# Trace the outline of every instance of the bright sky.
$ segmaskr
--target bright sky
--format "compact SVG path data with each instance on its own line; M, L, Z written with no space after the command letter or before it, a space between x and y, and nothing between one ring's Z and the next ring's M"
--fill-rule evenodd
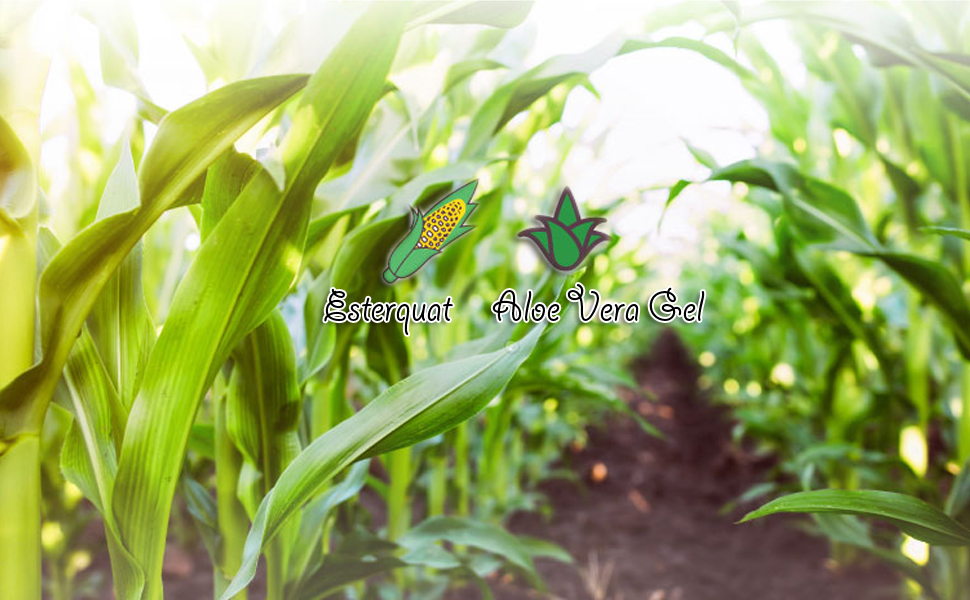
M768 123L763 110L750 98L732 74L696 55L682 50L650 49L614 59L591 77L602 100L581 89L572 93L562 123L567 130L586 123L585 141L603 138L602 150L594 157L589 147L577 146L566 164L565 181L583 202L605 202L640 190L668 185L679 179L702 179L706 173L686 150L682 139L710 152L723 163L751 156L764 139ZM162 3L157 0L133 3L140 44L140 74L154 101L172 109L205 93L205 80L184 40L207 26L207 20L185 16L212 13L211 3ZM616 30L634 30L645 12L645 3L575 2L538 1L525 26L534 28L536 40L528 63L535 64L552 55L585 50ZM699 247L698 223L709 211L739 210L724 186L689 187L667 215L661 233L655 231L667 193L662 189L644 192L641 203L630 206L614 225L628 243L648 242L658 254L685 256L687 250ZM32 37L39 47L62 57L54 60L42 111L42 123L47 126L73 104L65 56L74 56L97 82L100 78L97 32L91 24L79 19L67 20L65 3L49 2L41 6ZM795 78L805 77L798 53L780 24L758 25L758 33L785 71ZM116 139L136 104L128 93L99 85L96 91L104 101L105 138ZM45 145L42 159L49 173L62 163L68 144L54 140ZM538 168L555 158L540 135L530 146L529 161ZM275 29L282 26L282 17L269 24ZM51 187L59 185L55 175ZM696 29L685 34L697 36Z

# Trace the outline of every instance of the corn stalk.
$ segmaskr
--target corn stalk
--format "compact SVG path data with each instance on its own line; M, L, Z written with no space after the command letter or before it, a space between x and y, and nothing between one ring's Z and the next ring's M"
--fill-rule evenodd
M39 156L38 112L47 71L47 60L26 48L26 32L17 29L8 11L0 10L0 35L8 36L9 49L5 49L0 69L0 220L0 309L4 315L0 324L0 389L30 367L34 360L37 217L38 212L36 167ZM41 596L41 559L40 530L41 516L39 423L14 438L0 441L0 510L4 517L0 522L0 597L31 599Z

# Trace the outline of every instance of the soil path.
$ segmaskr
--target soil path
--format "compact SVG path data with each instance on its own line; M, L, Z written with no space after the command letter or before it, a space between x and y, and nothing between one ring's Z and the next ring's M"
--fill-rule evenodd
M673 333L667 332L659 338L650 357L638 364L638 380L655 398L651 402L645 393L630 400L665 433L666 439L652 438L628 420L611 422L607 430L591 430L589 446L564 461L584 477L584 485L561 481L549 482L541 487L553 504L552 520L545 522L534 515L516 515L511 522L512 530L557 542L578 559L575 567L541 560L540 569L555 597L567 599L668 600L852 599L901 597L895 575L879 567L836 569L827 558L827 542L793 528L798 518L776 517L743 525L733 524L750 506L722 514L722 508L759 480L767 467L731 444L731 424L725 412L702 397L696 389L696 367ZM496 596L503 599L535 597L534 593L504 587ZM605 467L605 480L594 483Z

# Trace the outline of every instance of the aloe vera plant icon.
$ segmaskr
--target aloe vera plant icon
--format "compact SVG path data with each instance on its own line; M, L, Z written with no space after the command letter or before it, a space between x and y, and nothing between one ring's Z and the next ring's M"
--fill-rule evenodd
M609 235L596 230L596 226L607 221L603 218L582 218L572 192L567 186L560 195L553 217L541 215L534 217L544 226L521 231L517 236L527 238L534 242L547 260L555 269L562 271L571 271L579 266L595 246L610 239Z

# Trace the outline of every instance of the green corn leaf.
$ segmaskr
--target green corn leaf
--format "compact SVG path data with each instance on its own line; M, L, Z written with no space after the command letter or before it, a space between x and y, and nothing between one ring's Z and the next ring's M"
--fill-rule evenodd
M870 490L817 490L796 493L777 499L746 515L740 522L745 522L776 513L833 513L872 517L891 523L910 536L933 545L954 546L970 546L970 531L965 527L938 509L914 497L898 493Z
M483 156L495 133L503 127L516 115L561 83L577 83L622 50L623 38L613 37L581 54L556 56L522 74L495 90L473 116L461 154L462 160Z
M944 315L951 326L951 331L962 354L970 360L970 333L965 326L970 322L970 306L959 282L952 272L941 266L938 262L899 252L883 251L870 254L883 262L900 275Z
M261 549L275 536L286 521L332 477L348 465L366 456L376 454L375 449L386 451L403 447L442 432L473 415L498 394L533 349L542 331L538 326L521 341L498 351L438 365L417 373L393 386L366 405L363 409L318 438L294 459L259 508L247 541L243 565L222 597L226 600L245 588L253 578Z
M804 176L793 167L787 164L756 159L734 163L714 172L709 179L744 183L768 188L781 193L785 203L786 211L799 234L811 243L828 245L833 248L857 252L866 252L877 249L879 244L870 231L854 199L842 190L819 180Z
M365 345L366 351L365 355L368 367L383 378L387 382L391 384L395 383L408 373L410 365L410 356L407 341L400 326L396 323L370 323L368 327Z
M67 363L64 374L64 383L74 419L61 451L61 468L66 478L77 486L102 514L105 506L110 506L111 492L117 470L117 449L120 445L126 414L89 332L85 329L79 338Z
M306 297L303 310L304 328L306 339L306 352L300 362L299 379L301 386L322 369L330 358L336 342L336 333L335 324L330 322L323 323L321 316L324 312L331 285L329 272L324 272L312 283Z
M441 570L459 568L462 566L462 562L453 554L437 544L429 543L409 550L401 556L401 560L410 565L419 565Z
M453 183L473 179L482 168L496 161L492 160L478 159L474 160L462 160L419 174L400 187L391 195L389 203L389 210L393 212L403 211L406 207L419 205L429 198L440 193L444 193L453 188ZM471 194L469 194L465 202L471 202ZM430 208L425 214L431 212Z
M139 387L143 370L155 340L154 326L143 295L141 281L141 243L137 242L105 285L93 307L88 323L100 354L126 411L130 408ZM108 179L98 210L97 219L101 220L137 208L139 204L138 187L130 149L126 143L118 164Z
M137 98L139 103L138 112L143 118L157 124L167 112L152 101L138 73L139 49L136 23L130 6L111 6L94 3L83 7L82 12L97 28L99 36L99 52L102 77L106 84L129 92Z
M261 473L261 489L255 491L256 505L300 449L296 430L299 421L300 399L296 376L295 357L291 339L285 323L278 311L274 311L270 317L243 339L232 354L234 367L229 386L226 408L226 430L247 461Z
M476 73L481 71L501 69L507 67L503 63L484 57L478 57L458 62L450 66L445 78L445 82L441 93L446 94L453 88L460 83L466 80Z
M41 360L0 391L0 436L8 440L21 432L38 429L71 347L84 321L107 281L141 237L162 213L175 205L215 159L260 119L303 86L304 76L287 76L251 80L225 86L169 114L161 123L157 135L142 164L140 183L140 207L106 218L83 230L56 255L44 271L39 285L40 338Z
M168 317L147 366L142 386L133 406L120 457L113 509L127 546L146 575L146 590L115 586L118 598L161 598L161 570L167 524L178 475L195 412L217 370L241 338L268 317L294 281L299 270L314 189L346 143L357 132L379 98L397 47L403 23L402 9L369 8L311 78L281 148L287 185L281 192L265 170L252 177L206 239L179 286Z
M761 6L746 8L742 20L746 24L775 19L791 19L816 23L850 37L854 43L860 43L876 56L880 56L884 64L901 64L919 67L934 74L950 84L956 92L970 100L970 66L939 55L922 46L906 20L897 12L887 7L869 4L846 5L834 2L814 3L799 3L773 2Z
M955 237L970 241L970 230L953 227L934 226L920 227L918 231L929 233Z
M291 337L278 310L240 342L232 354L234 365L225 406L225 430L242 454L243 462L235 493L251 518L265 495L289 463L301 451L297 430L300 414L300 396L297 384L295 357ZM276 591L284 585L289 561L287 555L296 531L292 522L266 552L269 585Z
M417 3L413 25L418 22L423 23L458 24L476 24L504 28L512 28L521 24L530 12L533 2L519 1L501 2L483 1L460 3L452 3L433 1Z
M571 555L561 547L549 541L528 536L517 536L518 543L533 559L540 558L546 558L565 563L573 563L574 561Z
M139 242L122 262L100 293L88 321L68 359L63 379L76 418L62 451L62 470L102 512L108 506L117 466L117 451L120 447L128 412L139 384L142 371L155 338L154 328L142 294L141 281L141 250ZM139 205L137 181L130 150L126 144L118 164L108 179L98 209L98 221L133 209Z
M795 229L805 241L845 250L878 259L901 276L939 310L950 323L952 333L962 354L970 359L970 334L964 325L970 321L970 306L957 278L938 263L917 256L885 249L873 236L853 199L844 191L831 185L800 174L791 165L762 160L748 160L730 165L712 174L711 179L739 182L774 190L783 196L786 213Z
M233 150L228 150L214 162L206 176L201 202L203 209L199 225L201 239L206 240L216 225L242 191L248 181L262 168L259 163L247 155L239 153Z
M358 531L345 538L338 547L326 555L319 569L287 591L287 598L298 600L315 600L327 597L344 587L372 576L398 568L408 566L408 562L394 556L395 544L375 537L364 531Z
M328 213L311 221L308 232L306 245L307 251L312 250L318 244L325 240L336 228L341 227L340 223L344 223L353 218L362 215L368 207L368 205L361 206Z
M473 117L461 156L465 159L483 155L495 133L503 127L517 114L530 106L558 85L574 86L587 81L589 75L614 57L641 50L656 48L680 48L693 51L730 69L745 81L758 81L758 76L722 51L704 42L678 37L661 40L653 40L646 38L629 38L615 34L586 51L575 54L555 56L522 74L495 90L477 111ZM674 20L681 20L685 16L679 13ZM698 10L694 9L686 12L696 14Z
M815 514L813 517L820 530L829 538L834 541L852 545L863 549L899 570L928 590L932 590L933 584L925 569L906 556L896 551L888 550L879 546L873 541L867 523L852 515L828 514Z
M362 298L364 294L381 284L379 275L387 263L387 258L395 239L399 239L407 230L408 225L406 217L401 216L380 220L355 228L346 238L339 249L332 268L331 282L333 286L345 290L349 299Z
M475 547L496 554L523 570L532 581L544 588L541 579L535 568L530 550L514 536L498 525L461 517L432 517L408 531L398 540L399 544L413 552L426 545L447 542L458 545Z
M324 533L324 525L335 507L357 497L366 482L370 465L369 459L358 462L348 469L344 478L313 501L302 511L296 540L292 546L290 574L305 574L311 564L318 564L322 556L322 547L321 538Z
M961 469L954 481L946 500L944 510L950 516L956 519L963 517L966 510L970 504L970 470L965 469Z
M220 541L218 537L218 519L217 504L204 485L184 471L180 481L181 495L185 500L186 506L207 551L210 557L214 561L218 560Z

